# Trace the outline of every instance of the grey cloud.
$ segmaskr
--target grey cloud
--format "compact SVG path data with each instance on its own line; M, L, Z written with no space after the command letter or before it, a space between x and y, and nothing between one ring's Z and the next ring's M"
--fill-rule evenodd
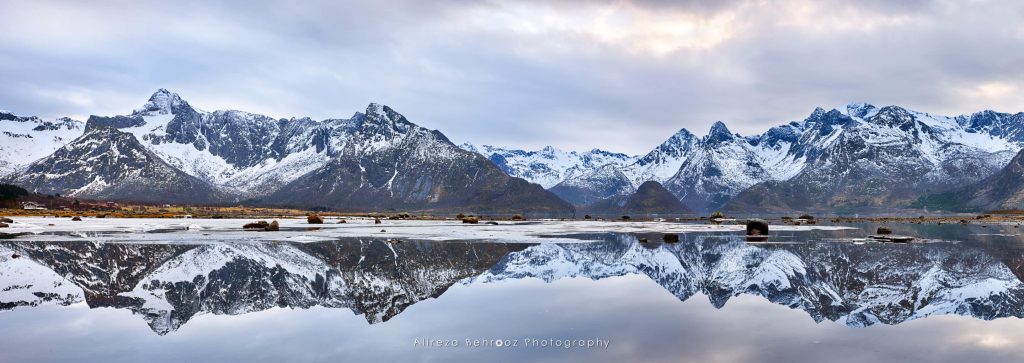
M773 125L805 117L816 106L837 106L853 101L900 105L936 113L967 113L987 108L1021 112L1024 53L1024 27L1018 25L1024 4L1012 1L951 2L939 1L831 1L798 3L778 1L642 1L480 2L476 1L286 2L263 0L251 2L4 2L0 8L11 20L0 24L0 70L6 85L0 89L0 108L45 116L125 113L140 105L155 88L169 87L204 109L238 108L277 116L346 117L373 101L388 104L424 126L441 130L453 140L527 147L550 145L570 149L602 148L635 153L643 152L683 127L702 135L716 119L725 121L734 132L759 133ZM694 25L688 32L709 37L706 44L681 43L658 53L645 52L642 43L652 37L661 42L684 40L691 33L650 33ZM612 15L637 17L627 26L584 18L603 5L616 6ZM719 24L723 33L707 33ZM697 18L708 23L684 23Z

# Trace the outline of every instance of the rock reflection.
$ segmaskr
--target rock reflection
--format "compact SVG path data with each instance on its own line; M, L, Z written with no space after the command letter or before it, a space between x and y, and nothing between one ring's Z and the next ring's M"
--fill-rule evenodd
M145 320L158 335L170 333L201 313L236 315L278 307L302 308L321 307L350 309L372 323L385 322L421 300L439 296L454 284L474 284L528 278L551 281L572 276L595 280L630 274L646 275L682 301L703 293L716 308L723 308L730 299L741 294L759 295L774 303L805 311L816 321L833 321L853 327L898 323L938 314L958 314L987 320L1004 317L1021 317L1024 310L1024 256L1017 246L980 241L972 243L935 243L911 245L832 243L748 244L741 234L682 234L678 243L641 243L636 235L606 234L590 236L603 242L566 244L516 244L477 242L437 242L409 241L400 243L363 239L310 243L135 244L83 242L0 242L0 311L51 304L68 305L84 301L90 307L127 308Z

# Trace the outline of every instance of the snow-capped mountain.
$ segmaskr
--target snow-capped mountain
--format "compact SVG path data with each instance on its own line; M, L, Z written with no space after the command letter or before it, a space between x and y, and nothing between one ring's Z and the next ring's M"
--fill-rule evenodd
M371 104L364 113L358 113L350 119L325 121L327 140L324 152L331 156L329 163L297 178L265 198L268 203L288 205L341 205L353 210L406 209L428 210L513 211L562 214L572 213L572 206L537 185L508 175L481 155L463 150L453 144L440 132L419 127L387 106Z
M173 93L162 89L129 115L107 117L91 116L85 125L66 119L50 122L0 112L0 124L6 128L0 138L0 180L30 183L33 190L87 197L133 199L136 195L118 195L117 180L142 171L90 167L88 145L113 151L110 145L86 144L88 132L111 128L123 134L106 135L128 148L125 135L133 137L150 156L177 171L149 172L149 177L168 176L162 184L186 182L154 194L166 201L187 202L213 201L362 210L449 210L570 214L574 205L582 209L598 201L627 197L646 181L657 181L693 211L702 213L723 208L740 211L818 209L833 212L907 207L922 195L939 193L980 181L1004 167L1024 145L1024 113L1010 114L987 111L956 117L937 116L893 106L879 107L861 103L830 110L817 108L808 118L774 127L759 135L744 136L731 132L723 122L715 122L704 137L683 129L644 155L632 156L595 149L587 152L563 151L549 147L534 152L490 146L454 145L441 132L421 128L387 106L373 104L349 118L317 121L306 118L279 119L240 111L201 111ZM206 199L197 200L185 190L195 190ZM74 145L66 144L81 134L84 141Z
M964 116L948 117L908 110L897 106L878 107L863 103L852 103L838 109L816 109L806 119L777 126L759 135L744 136L731 132L723 122L715 122L706 136L697 136L684 128L643 156L623 158L600 166L574 169L582 172L541 174L547 187L557 175L563 178L549 189L581 208L600 200L628 195L645 181L658 181L694 211L705 212L719 209L731 202L728 208L739 211L808 209L843 210L904 207L921 195L972 183L991 175L1005 165L1016 152L1024 148L1024 114L1008 114L986 111ZM494 153L493 161L500 165L507 164L508 155L517 153ZM526 170L556 170L539 161ZM522 172L528 179L537 175ZM514 161L513 165L532 165Z
M173 200L179 195L188 195L190 201L197 203L210 203L223 199L216 190L203 181L169 165L155 154L147 149L131 134L110 127L92 126L83 135L57 150L52 155L28 165L14 180L17 184L34 191L47 194L63 194L90 198L150 202Z
M500 147L488 145L476 146L470 143L465 143L459 146L465 150L484 155L496 165L511 176L518 177L540 185L549 189L567 180L587 175L607 165L625 166L633 163L638 157L596 149L584 152L570 151L565 151L549 146L537 151L530 151Z
M573 207L542 188L506 174L480 155L462 150L437 131L421 128L387 106L373 104L350 118L316 121L306 118L278 119L240 111L207 111L197 110L176 94L161 88L141 107L126 116L91 116L85 126L86 135L49 156L24 168L28 171L9 177L38 191L104 199L138 200L140 195L115 186L131 182L138 187L160 185L160 193L152 193L144 200L195 203L249 201L253 203L309 207L342 208L349 210L375 210L386 209L492 211L571 213ZM115 163L102 168L91 167L96 159ZM125 151L102 156L99 151ZM153 180L157 183L136 183L140 180Z
M919 208L927 208L936 210L963 211L1024 210L1024 150L1021 150L1004 168L980 181L959 188L955 188L951 191L926 195L918 199L912 206Z
M587 206L601 200L618 197L628 196L636 190L630 178L623 172L624 166L613 164L608 164L587 173L570 177L554 186L550 190L563 199L579 206Z
M37 117L18 116L10 112L0 111L0 178L10 175L16 171L41 158L45 157L83 133L84 123L68 118L61 118L51 121L45 121Z
M693 213L677 197L666 189L659 183L655 181L647 181L642 184L631 194L612 197L600 200L591 204L582 210L587 213L607 215L611 214L636 215L661 215L665 216L687 214Z
M744 191L731 200L729 210L790 209L852 210L861 209L905 207L922 195L970 184L991 175L1004 166L1024 145L1020 136L1024 129L1024 114L1009 115L985 111L968 116L946 117L917 112L894 106L879 108L864 104L851 104L845 112L817 110L799 126L803 131L782 160L795 160L801 164L797 173L788 178L772 178Z

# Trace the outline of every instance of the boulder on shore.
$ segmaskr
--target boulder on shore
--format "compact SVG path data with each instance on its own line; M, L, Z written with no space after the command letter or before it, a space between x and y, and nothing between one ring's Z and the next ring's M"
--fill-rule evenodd
M311 214L307 216L307 220L308 224L322 224L324 223L324 219L317 214Z
M6 223L0 222L0 228L7 228L10 226Z
M768 222L762 219L751 219L747 221L746 228L746 236L767 236L769 232L769 226Z
M0 222L5 223L13 223L14 221L10 218L4 217L0 217Z
M886 227L878 227L876 230L876 234L881 235L887 235L892 234L892 230L890 228Z
M266 230L270 225L268 222L264 221L259 221L255 222L249 223L243 225L243 229L250 230Z
M479 222L479 218L477 217L466 217L462 218L462 223L471 224L478 224Z
M663 239L664 242L669 243L675 243L679 242L679 236L678 234L670 233L666 233L668 234L664 234Z
M82 221L82 218L79 216L75 216L70 220L75 221Z
M264 229L266 231L279 231L279 225L278 221L274 220L272 222L267 225Z

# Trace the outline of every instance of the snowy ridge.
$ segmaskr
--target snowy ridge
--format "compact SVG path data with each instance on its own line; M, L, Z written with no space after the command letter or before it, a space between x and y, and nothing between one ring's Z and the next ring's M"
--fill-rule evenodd
M519 177L538 184L546 188L550 188L564 181L589 174L606 165L615 165L620 167L632 164L638 157L596 149L584 152L572 151L565 151L549 146L537 151L529 151L488 145L476 146L470 143L465 143L459 146L468 151L478 153L488 158L511 176Z
M45 121L37 117L30 117L18 116L8 112L0 111L0 178L10 175L23 168L32 162L47 156L83 133L84 123L67 118L61 118L51 121Z

